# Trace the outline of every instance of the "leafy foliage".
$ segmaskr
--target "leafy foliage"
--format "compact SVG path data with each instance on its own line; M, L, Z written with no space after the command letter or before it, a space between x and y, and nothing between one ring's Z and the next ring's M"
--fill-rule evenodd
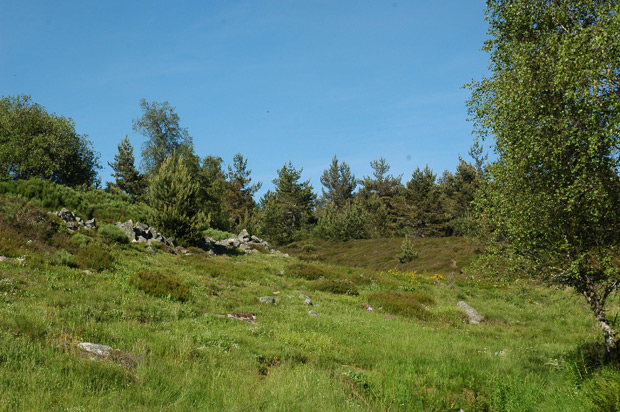
M156 102L147 102L144 98L140 102L140 106L143 112L141 117L133 120L133 129L147 138L142 148L142 165L144 170L148 176L154 175L167 158L175 152L179 155L186 156L193 153L193 141L187 130L180 126L180 117L174 112L175 108L171 106L167 101L162 103Z
M87 136L76 133L74 122L69 118L48 113L43 106L31 101L31 96L21 96L0 98L0 180L8 180L27 179L36 177L71 186L85 185L90 186L96 183L99 155L93 151L91 142L87 140Z
M620 272L618 268L618 249L620 245L620 134L617 129L620 122L620 44L616 35L620 30L620 4L615 1L568 1L494 0L487 3L490 39L485 43L485 50L491 54L491 73L489 77L471 85L470 113L480 137L493 136L498 159L486 169L488 177L480 203L483 219L496 241L504 241L505 250L529 259L547 279L573 288L585 297L603 331L609 355L619 352L616 334L605 314L605 303L620 285Z

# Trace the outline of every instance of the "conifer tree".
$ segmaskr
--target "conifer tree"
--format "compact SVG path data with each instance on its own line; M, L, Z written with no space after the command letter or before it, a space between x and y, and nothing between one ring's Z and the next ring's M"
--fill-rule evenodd
M115 179L115 186L132 196L135 199L141 198L144 194L146 186L144 176L139 173L135 166L135 158L133 152L133 147L130 142L127 135L118 145L118 152L114 157L114 162L107 164L115 171L112 175Z
M192 176L184 158L173 152L162 164L152 179L150 186L150 204L154 210L153 220L158 230L168 236L172 235L180 243L190 245L196 242L200 236L200 231L206 219L200 208L199 199L200 184Z
M299 182L302 170L297 171L289 161L278 172L278 178L272 180L276 187L274 192L268 191L261 201L261 232L277 242L283 243L292 241L299 233L313 222L313 214L316 198L309 180L304 182Z
M332 203L338 208L342 208L353 196L353 192L357 185L355 177L351 172L349 165L344 162L340 163L335 155L331 163L330 167L324 171L320 179L324 187L322 190L323 200L328 203Z
M251 170L247 169L247 161L240 152L233 156L233 165L228 167L228 172L226 176L227 184L227 194L226 199L228 206L228 210L233 224L238 225L255 209L256 205L253 196L262 186L261 182L251 184L252 179L250 178Z
M221 157L209 155L204 158L199 176L200 186L200 199L201 207L204 212L209 218L209 225L214 228L221 230L230 230L230 216L227 205L227 184L222 166L223 161Z

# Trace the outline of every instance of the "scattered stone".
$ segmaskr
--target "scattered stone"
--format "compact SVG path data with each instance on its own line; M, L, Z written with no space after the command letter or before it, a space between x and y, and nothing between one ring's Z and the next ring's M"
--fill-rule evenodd
M309 298L308 296L304 294L300 294L299 297L301 299L309 299Z
M316 311L312 310L311 310L308 312L310 316L317 317L319 317L319 315Z
M82 273L88 274L86 275L91 275L93 272L87 269L82 271L84 272Z
M8 258L4 256L0 256L0 262L9 261L9 258Z
M112 361L117 363L128 369L134 368L137 364L136 358L133 354L124 352L106 345L96 344L88 342L78 342L78 346L84 353L88 357L92 360L101 360Z
M247 313L233 312L226 315L230 318L233 318L238 320L245 321L251 323L255 323L256 321L256 315L251 313Z
M150 253L155 254L158 252L151 246L148 246L145 250Z
M266 296L262 297L259 297L259 302L265 304L276 304L276 300L275 297L271 296Z
M473 324L478 324L482 322L486 321L486 318L478 313L475 309L463 301L459 301L461 302L458 302L457 307L463 311L469 318L469 322Z
M113 349L112 347L106 345L90 343L91 342L79 342L78 347L88 354L88 355L92 357L101 359L101 358L105 359Z
M307 305L312 306L313 304L310 298L307 298L304 300L304 304Z

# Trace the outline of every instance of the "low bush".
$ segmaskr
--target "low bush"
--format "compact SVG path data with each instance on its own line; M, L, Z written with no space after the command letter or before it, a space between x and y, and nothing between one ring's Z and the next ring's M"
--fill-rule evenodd
M100 272L112 268L114 263L114 259L110 252L104 248L103 248L98 245L93 244L88 246L82 246L74 257L75 264L82 268L87 268Z
M129 239L123 230L112 224L100 223L98 230L98 235L104 240L109 243L129 244Z
M190 293L189 287L181 282L180 280L172 276L153 272L143 271L132 276L129 280L130 284L150 295L157 297L167 297L174 300L185 302L189 299Z
M286 268L285 272L286 276L306 279L307 280L315 280L321 278L326 278L333 277L329 271L318 265L312 264L310 263L296 262L291 264Z
M430 296L422 293L406 292L383 291L381 292L373 292L368 297L369 302L374 306L381 307L386 311L396 315L411 317L422 320L430 320L432 316L427 307L434 304L434 299Z
M360 295L356 285L350 281L346 279L323 279L314 284L313 288L316 290L322 291L335 294L339 294L355 296Z

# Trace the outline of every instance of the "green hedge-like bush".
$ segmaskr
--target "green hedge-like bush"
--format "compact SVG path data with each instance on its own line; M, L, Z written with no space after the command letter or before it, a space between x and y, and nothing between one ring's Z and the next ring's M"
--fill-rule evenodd
M112 268L114 263L114 259L110 252L99 245L93 245L80 247L74 258L75 264L82 268L95 270L96 271L103 271Z
M168 297L171 299L185 302L189 299L190 295L189 287L176 278L172 276L153 272L143 271L132 276L129 280L130 284L150 295L157 297Z
M333 277L329 271L322 267L318 265L307 263L300 262L296 262L289 265L285 270L285 274L290 277L302 278L308 280L315 280L321 278L326 278Z
M434 304L434 299L428 295L420 293L405 292L383 291L371 293L368 298L370 303L374 306L381 307L385 310L393 314L416 318L422 320L428 320L432 318L432 314L425 308Z
M112 224L100 223L98 230L98 235L105 241L109 243L129 244L129 239L127 235L124 231Z
M314 289L335 294L341 294L355 296L359 295L358 289L356 285L350 281L346 279L323 279L314 284Z

